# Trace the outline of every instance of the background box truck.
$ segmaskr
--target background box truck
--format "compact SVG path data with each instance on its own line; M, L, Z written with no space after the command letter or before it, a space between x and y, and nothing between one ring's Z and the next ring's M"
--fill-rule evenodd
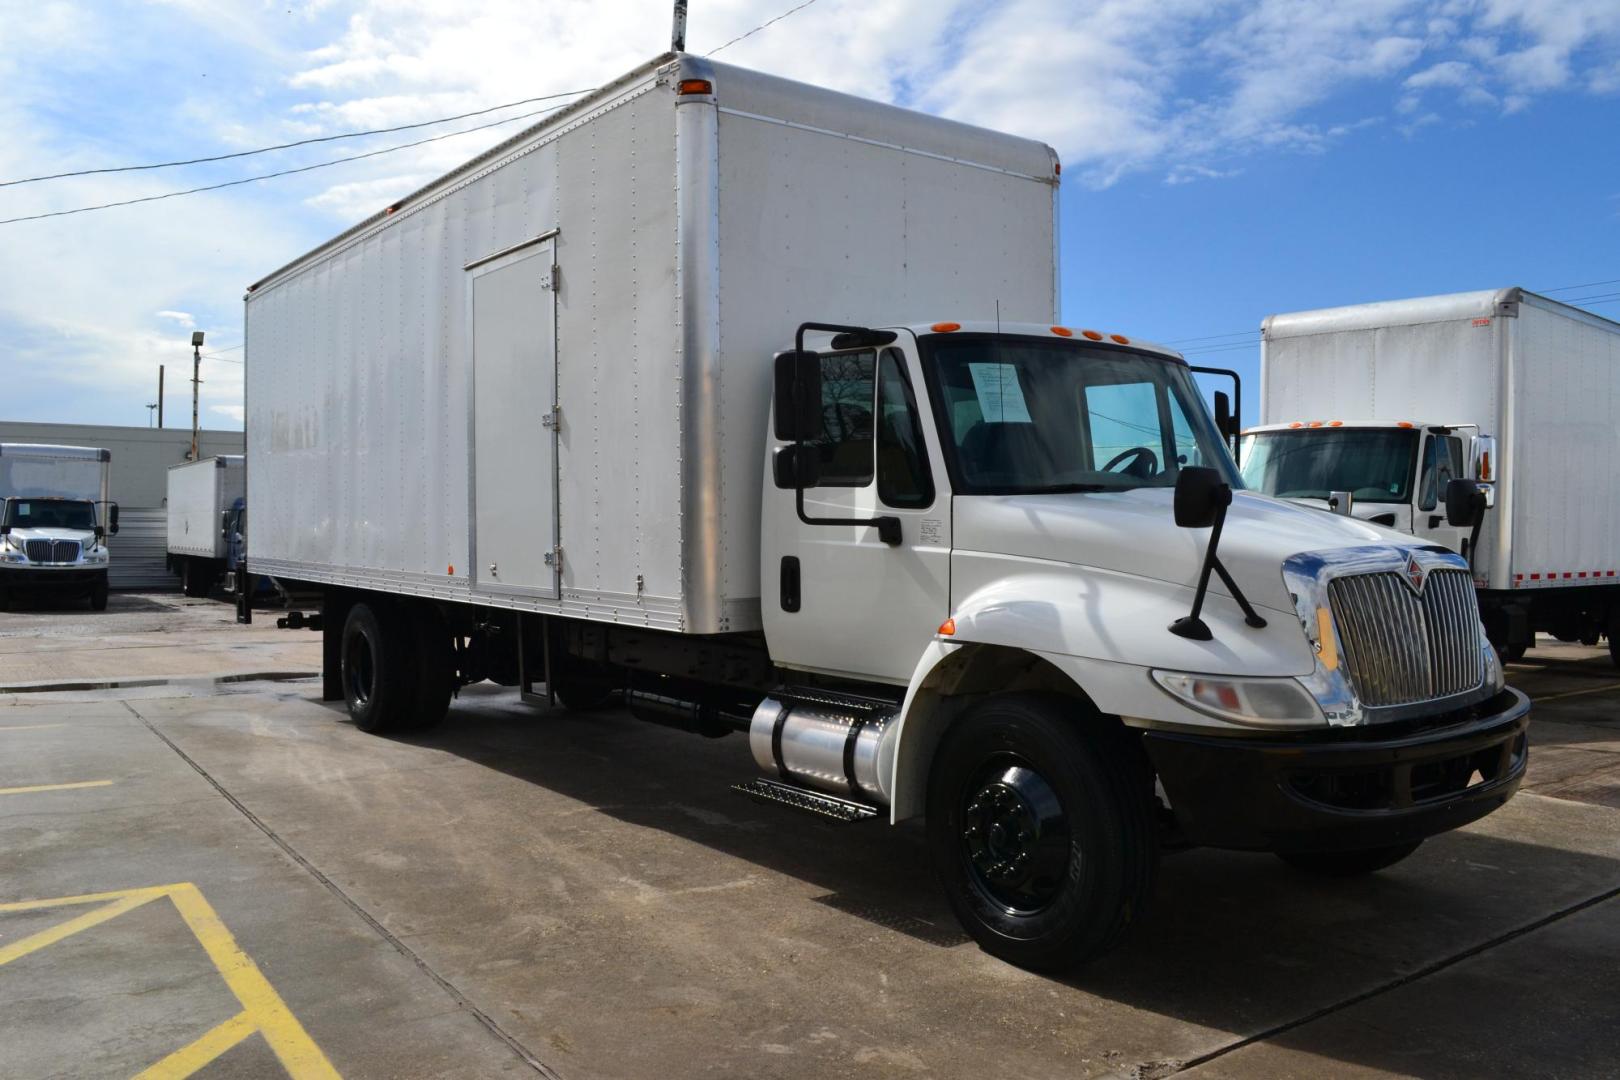
M1144 909L1162 838L1279 852L1302 868L1339 873L1373 871L1507 800L1523 776L1527 701L1504 684L1480 628L1464 561L1365 524L1242 493L1231 458L1179 355L1128 336L1057 321L1056 157L1039 144L680 54L652 61L257 282L246 295L250 570L321 591L327 689L367 731L437 723L458 686L487 678L587 709L618 695L636 716L707 735L743 732L762 775L737 786L751 797L841 820L926 818L934 864L956 914L985 949L1022 965L1061 968L1106 950ZM1386 639L1368 631L1374 609L1402 631Z
M1620 665L1620 480L1611 464L1620 458L1620 324L1516 287L1270 316L1262 325L1262 425L1245 434L1242 454L1244 479L1254 490L1324 506L1333 492L1350 492L1350 513L1468 556L1488 634L1511 660L1523 655L1538 631L1593 645L1607 633L1611 654ZM1488 495L1479 530L1447 522L1445 503L1448 483L1455 478L1475 479Z
M67 593L87 596L93 610L105 610L108 600L108 551L105 537L118 532L118 507L107 498L111 456L107 449L56 445L9 443L0 445L0 610L15 593Z
M189 597L207 597L217 583L236 572L243 546L246 478L245 455L221 455L172 466L168 469L166 505L168 566L182 578L184 594Z

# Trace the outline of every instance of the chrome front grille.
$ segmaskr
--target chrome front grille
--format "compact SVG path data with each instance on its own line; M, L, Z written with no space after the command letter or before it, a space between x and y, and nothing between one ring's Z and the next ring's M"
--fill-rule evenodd
M80 554L80 542L70 540L30 539L25 542L25 553L30 561L44 563L68 563L77 562Z
M1476 689L1483 679L1479 618L1471 576L1461 569L1439 569L1428 572L1421 594L1414 592L1400 572L1363 573L1338 577L1329 584L1330 602L1348 673L1358 698L1367 707L1394 706L1448 697Z

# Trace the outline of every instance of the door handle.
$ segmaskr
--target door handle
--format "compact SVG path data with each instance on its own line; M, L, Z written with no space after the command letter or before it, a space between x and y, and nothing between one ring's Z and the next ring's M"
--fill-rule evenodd
M1431 514L1429 518L1428 527L1431 529L1437 528L1445 520L1443 515L1437 514Z

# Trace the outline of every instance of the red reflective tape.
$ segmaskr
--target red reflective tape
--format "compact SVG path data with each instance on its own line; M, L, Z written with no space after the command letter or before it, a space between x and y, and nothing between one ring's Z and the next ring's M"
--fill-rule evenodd
M1579 578L1583 579L1587 577L1587 572L1578 572L1576 576ZM1568 576L1566 573L1566 577Z
M1534 581L1538 581L1541 577L1541 573L1531 573L1530 576L1530 580Z
M1563 579L1570 579L1572 576L1571 572L1563 572Z

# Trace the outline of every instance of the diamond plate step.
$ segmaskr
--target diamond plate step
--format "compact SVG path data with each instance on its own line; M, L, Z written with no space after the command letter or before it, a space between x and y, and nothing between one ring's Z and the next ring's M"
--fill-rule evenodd
M877 808L834 796L764 778L757 778L732 785L732 790L763 803L773 803L844 823L848 823L875 818L879 812Z

